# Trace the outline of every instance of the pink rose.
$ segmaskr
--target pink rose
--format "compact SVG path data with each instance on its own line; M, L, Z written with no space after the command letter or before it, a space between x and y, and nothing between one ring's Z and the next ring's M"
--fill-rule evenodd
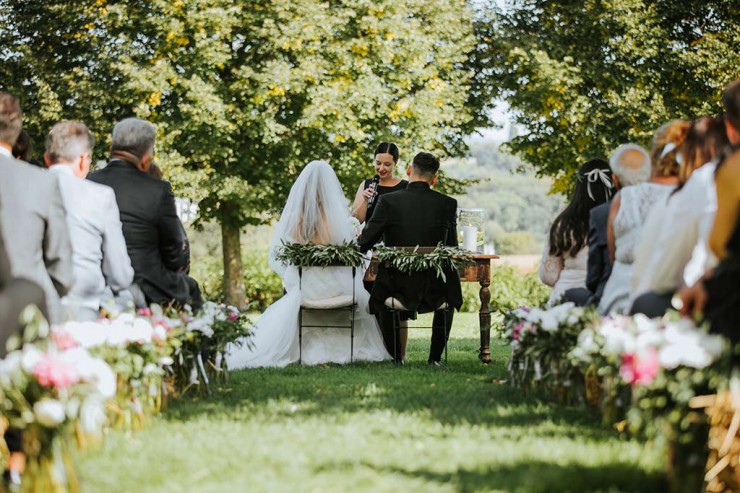
M51 335L52 340L55 346L61 351L74 348L80 346L77 342L69 333L61 331L54 331Z
M141 308L137 310L138 315L146 317L150 317L154 314L153 313L150 308L146 307L145 308Z
M626 354L622 356L622 363L620 369L620 375L625 382L632 385L649 385L657 375L660 369L657 351L653 348L647 348L644 352L631 354Z
M59 389L63 389L79 382L80 377L74 365L69 362L64 360L59 355L44 354L41 360L35 366L33 370L33 374L37 379L40 385L46 387L50 386Z

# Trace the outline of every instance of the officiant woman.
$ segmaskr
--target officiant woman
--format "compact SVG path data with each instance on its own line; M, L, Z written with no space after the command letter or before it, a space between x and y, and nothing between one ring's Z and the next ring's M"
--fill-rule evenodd
M362 223L370 219L377 203L377 199L381 195L405 189L409 181L399 178L394 174L399 158L399 150L395 143L387 142L381 142L377 147L374 154L374 167L377 178L366 179L359 186L352 208L352 215Z

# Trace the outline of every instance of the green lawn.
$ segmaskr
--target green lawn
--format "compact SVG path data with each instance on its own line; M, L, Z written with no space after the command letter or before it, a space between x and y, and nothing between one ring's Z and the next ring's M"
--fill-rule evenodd
M254 370L235 372L229 385L207 398L184 398L172 405L148 430L136 433L110 432L101 450L79 453L78 468L83 492L410 492L464 492L487 491L526 492L659 492L663 490L661 451L639 442L624 440L579 408L561 408L526 397L505 382L508 350L500 341L494 341L494 363L486 367L477 360L478 336L476 314L457 315L450 345L449 364L444 368L427 367L428 331L412 329L408 365L401 367L389 363Z

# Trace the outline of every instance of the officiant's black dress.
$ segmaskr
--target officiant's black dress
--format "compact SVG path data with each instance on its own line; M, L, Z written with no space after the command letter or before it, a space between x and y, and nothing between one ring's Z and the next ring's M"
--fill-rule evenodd
M384 195L379 198L376 209L367 223L358 241L362 251L366 251L382 239L386 246L436 246L441 243L452 246L457 246L456 222L457 200L432 190L426 182L411 182L406 189ZM462 296L459 277L455 270L446 271L446 281L438 277L432 272L402 273L381 264L371 293L370 310L381 315L381 329L389 352L399 358L400 352L398 337L394 349L392 328L388 312L384 304L385 299L391 296L397 298L412 311L427 312L433 311L445 300L451 308L447 310L447 327L443 329L442 312L436 312L429 359L434 362L440 360L452 322L453 307L459 309L462 304Z

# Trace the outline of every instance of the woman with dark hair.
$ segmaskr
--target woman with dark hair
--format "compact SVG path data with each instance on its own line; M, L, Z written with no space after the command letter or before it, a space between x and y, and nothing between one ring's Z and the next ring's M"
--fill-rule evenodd
M352 215L362 223L367 221L371 217L377 203L377 199L381 195L406 188L409 182L394 175L399 158L399 150L395 143L388 142L381 142L377 147L374 154L374 165L376 176L372 179L364 180L358 189L352 208Z
M589 225L589 213L592 208L609 201L615 189L612 179L612 173L608 163L602 159L591 159L582 166L575 176L576 180L570 203L554 221L549 232L539 270L539 275L542 282L554 288L547 303L549 307L559 302L567 290L574 288L585 288L588 254L587 242ZM586 300L578 300L582 304Z

